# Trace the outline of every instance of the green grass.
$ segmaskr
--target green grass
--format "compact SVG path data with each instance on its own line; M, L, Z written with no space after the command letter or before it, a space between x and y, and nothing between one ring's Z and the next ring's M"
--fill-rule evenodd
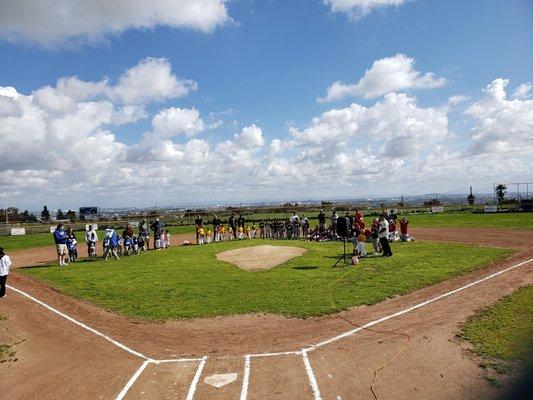
M473 353L483 357L482 368L491 368L500 373L506 373L513 369L517 361L523 361L532 356L531 350L533 343L533 286L529 286L520 289L514 293L501 299L493 305L480 310L477 314L468 319L461 329L459 336L471 342Z
M107 309L130 316L146 319L186 318L264 312L300 317L323 315L358 305L377 303L387 298L439 282L460 274L465 274L490 262L510 255L512 250L496 248L483 248L457 244L413 243L400 243L392 245L395 256L391 258L375 257L363 259L357 267L331 269L342 248L340 243L291 241L271 241L249 240L242 242L235 241L201 246L181 246L162 251L153 251L136 256L115 260L76 263L64 268L53 265L44 267L39 266L17 270L46 282L58 290L78 298L88 300ZM266 243L270 244L299 246L308 249L305 255L293 259L271 270L255 272L243 271L230 264L216 260L215 255L220 251ZM348 271L344 279L329 286Z
M479 214L457 212L455 213L431 214L415 214L406 216L410 219L410 228L423 227L459 227L482 228L525 229L533 229L533 213L508 213L486 214ZM53 245L53 239L51 234L47 233L39 233L22 236L4 236L0 237L0 246L9 251L29 248L51 246ZM172 234L192 234L196 231L193 225L188 225L184 226L173 226L167 227ZM270 216L264 214L258 214L250 217L257 221L262 217L267 218ZM310 223L312 227L318 224L317 219L311 219ZM366 217L365 220L369 226L372 217ZM77 232L78 238L83 239L83 232ZM103 235L103 231L99 231L100 239ZM281 218L286 214L274 215ZM204 219L209 222L209 217ZM309 213L314 216L317 213ZM121 232L121 228L117 231Z

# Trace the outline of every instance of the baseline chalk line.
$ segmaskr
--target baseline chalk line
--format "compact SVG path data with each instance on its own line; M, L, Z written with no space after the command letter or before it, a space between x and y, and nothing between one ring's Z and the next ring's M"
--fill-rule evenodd
M329 344L354 334L362 330L381 323L388 320L402 315L452 295L491 279L502 274L529 263L533 261L533 258L522 262L494 273L470 283L430 299L408 308L362 325L361 326L328 339L310 346L302 350L302 352L308 352Z
M131 354L148 361L151 361L152 359L146 356L141 353L134 350L107 335L104 334L99 331L84 324L54 308L23 291L9 285L5 285L10 289L33 301L49 310L73 323L94 334L103 338L118 347L126 351Z

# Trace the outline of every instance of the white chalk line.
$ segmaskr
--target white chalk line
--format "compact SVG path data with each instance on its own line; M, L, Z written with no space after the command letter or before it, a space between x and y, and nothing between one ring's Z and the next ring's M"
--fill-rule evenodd
M186 400L193 400L195 392L196 392L197 385L201 375L203 369L207 360L207 356L204 356L201 360L198 367L195 375L191 384L187 395Z
M309 359L307 355L307 351L303 350L302 349L301 353L310 385L311 387L314 398L314 400L321 400L321 396L317 381L315 376Z
M252 357L269 357L285 355L294 355L299 354L302 356L308 377L313 393L315 400L321 400L321 396L315 376L307 354L309 352L321 347L355 334L362 330L407 313L442 299L491 279L502 274L531 262L532 258L497 272L458 288L435 297L398 312L389 315L367 323L361 326L326 340L310 346L299 351L293 351L251 354L245 356L245 363L243 379L243 383L240 400L246 400L247 398ZM128 347L106 335L82 323L52 307L19 289L6 285L7 287L37 303L58 315L87 330L105 339L120 348L132 354L145 360L120 393L116 400L121 400L134 383L142 373L148 364L153 363L155 364L173 362L185 362L200 361L200 363L190 387L186 400L193 400L198 382L207 359L207 355L200 359L189 358L181 359L154 360Z
M407 313L430 304L474 286L507 272L524 265L533 261L533 258L502 270L450 291L415 305L403 310L367 323L361 326L313 345L302 350L308 352L329 344L354 334L362 330Z
M132 349L118 341L100 332L95 329L88 326L65 314L43 302L23 291L8 285L5 285L10 289L26 297L42 306L56 314L81 327L86 330L91 332L96 335L101 337L118 347L128 352L129 353L145 360L152 360L152 359Z
M122 400L133 385L148 365L150 362L149 360L145 360L130 379L121 391L117 396L115 400Z
M249 382L250 371L251 365L251 355L246 355L245 358L244 370L243 375L243 381L241 391L240 400L246 400L247 398Z
M297 354L301 354L304 362L309 382L313 392L314 400L321 400L321 397L317 381L310 362L307 353L316 349L352 335L362 330L399 316L437 301L474 286L514 269L520 267L533 261L532 258L477 280L468 284L425 301L403 310L370 322L354 329L343 333L326 340L310 346L299 351L277 352L271 353L251 354L245 356L245 368L240 400L247 400L247 396L251 366L250 361L252 357L264 357Z

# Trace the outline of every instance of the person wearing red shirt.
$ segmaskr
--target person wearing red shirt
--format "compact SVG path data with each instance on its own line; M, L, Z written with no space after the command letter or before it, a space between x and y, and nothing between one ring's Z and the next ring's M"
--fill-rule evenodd
M407 218L403 218L400 222L401 241L404 242L409 241L409 236L408 229L409 221Z

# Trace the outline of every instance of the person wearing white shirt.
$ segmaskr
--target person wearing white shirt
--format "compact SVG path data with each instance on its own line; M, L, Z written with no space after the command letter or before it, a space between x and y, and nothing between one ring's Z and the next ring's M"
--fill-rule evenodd
M4 297L6 293L6 282L7 278L11 264L12 264L9 256L4 253L4 249L0 246L0 298Z
M389 224L386 219L384 214L381 214L379 218L379 226L378 235L383 251L383 256L389 257L393 255L389 243L388 239L389 231Z
M96 244L98 241L98 237L97 232L92 225L89 225L87 232L86 230L85 238L88 250L88 256L91 257L95 257L97 256L96 251Z

